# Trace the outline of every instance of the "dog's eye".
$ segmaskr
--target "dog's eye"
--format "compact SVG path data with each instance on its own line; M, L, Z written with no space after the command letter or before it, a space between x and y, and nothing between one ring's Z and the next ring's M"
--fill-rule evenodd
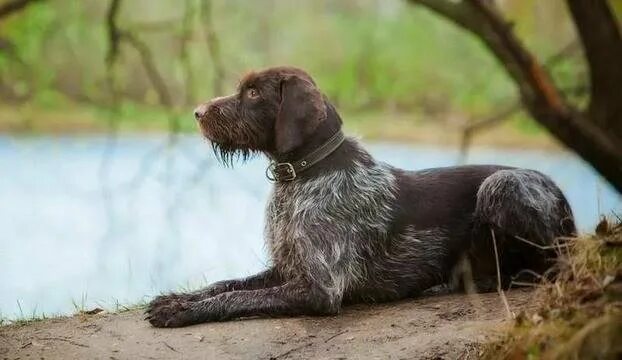
M249 88L246 93L247 97L253 99L255 99L259 97L259 92L255 89L253 88Z

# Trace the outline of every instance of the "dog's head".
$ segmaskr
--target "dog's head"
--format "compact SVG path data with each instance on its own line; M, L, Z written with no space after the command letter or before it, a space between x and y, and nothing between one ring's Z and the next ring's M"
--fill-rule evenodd
M194 115L204 136L211 141L215 151L226 164L239 156L244 159L254 152L262 152L275 155L288 154L302 146L317 134L327 117L327 112L333 112L334 108L327 102L310 76L302 70L291 67L276 67L248 74L240 81L237 92L229 96L216 98L198 106L195 110Z

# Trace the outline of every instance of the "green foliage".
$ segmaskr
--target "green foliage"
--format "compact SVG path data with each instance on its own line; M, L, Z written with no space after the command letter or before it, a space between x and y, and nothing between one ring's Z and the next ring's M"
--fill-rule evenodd
M305 68L311 73L325 92L344 112L385 111L417 113L417 118L442 119L455 112L470 118L486 116L499 106L515 100L517 95L514 84L484 46L472 36L421 7L411 5L401 0L379 0L307 1L272 0L253 1L213 1L213 28L218 39L225 78L223 83L227 92L233 91L238 78L247 70L282 64L289 64ZM14 43L19 61L0 51L0 82L19 95L30 94L30 102L46 109L58 109L67 105L67 99L81 103L87 100L98 107L112 107L105 63L108 41L105 19L108 1L55 0L36 4L0 24L1 35ZM121 97L116 114L140 127L154 123L170 124L177 113L188 112L189 104L216 96L212 87L216 72L206 37L205 19L200 16L201 0L173 1L124 0L118 22L121 29L130 29L137 38L148 46L156 66L173 98L175 109L161 109L138 52L127 44L122 44L120 57L114 71L115 82ZM569 23L561 0L552 0L544 6L533 0L508 0L503 8L517 24L517 32L537 54L552 54L565 43L547 33L555 31L564 39L569 35L542 20L552 16L557 25ZM579 61L565 61L552 74L562 86L575 87L586 79L578 75L586 65ZM183 18L187 10L192 14L187 47L187 59L182 57ZM539 128L522 116L514 121L527 132L537 132ZM148 123L146 113L155 119ZM586 99L578 97L574 101L581 102ZM194 81L185 85L187 77Z
M512 117L511 121L517 130L524 134L532 135L540 133L544 130L542 126L530 117L524 113L520 113Z
M7 54L3 54L0 58L0 73L9 75L19 86L24 86L25 79L31 79L32 85L38 89L44 89L50 86L54 78L54 71L50 67L42 66L48 59L46 54L48 42L53 33L54 24L58 21L58 15L53 7L43 3L38 3L27 8L19 17L9 18L2 26L2 32L14 45L16 59L9 60Z

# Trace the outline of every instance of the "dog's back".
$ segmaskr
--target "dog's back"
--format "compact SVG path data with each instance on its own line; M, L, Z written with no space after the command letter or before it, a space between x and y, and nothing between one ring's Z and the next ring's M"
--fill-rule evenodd
M555 238L574 235L575 228L571 209L563 194L550 178L536 171L491 165L471 165L430 169L412 172L396 170L400 192L397 198L399 202L394 232L399 233L407 232L409 228L443 234L444 254L442 263L443 282L451 281L450 277L458 272L461 281L465 276L471 279L480 291L489 290L496 285L496 257L499 261L503 284L507 285L512 277L525 270L529 273L544 273L549 267L556 254L552 245ZM430 254L438 250L436 244L421 243L420 250Z

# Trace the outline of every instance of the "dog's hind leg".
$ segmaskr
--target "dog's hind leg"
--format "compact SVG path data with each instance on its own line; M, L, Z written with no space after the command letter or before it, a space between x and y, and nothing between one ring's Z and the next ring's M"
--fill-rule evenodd
M474 233L473 244L470 254L476 284L494 284L490 276L496 276L496 255L499 262L503 285L507 286L511 277L524 269L540 275L549 268L556 253L553 245L556 238L574 235L575 227L572 212L568 203L561 191L548 177L534 170L518 169L508 169L498 171L486 178L479 187L474 218ZM497 253L494 252L494 245L497 245Z

